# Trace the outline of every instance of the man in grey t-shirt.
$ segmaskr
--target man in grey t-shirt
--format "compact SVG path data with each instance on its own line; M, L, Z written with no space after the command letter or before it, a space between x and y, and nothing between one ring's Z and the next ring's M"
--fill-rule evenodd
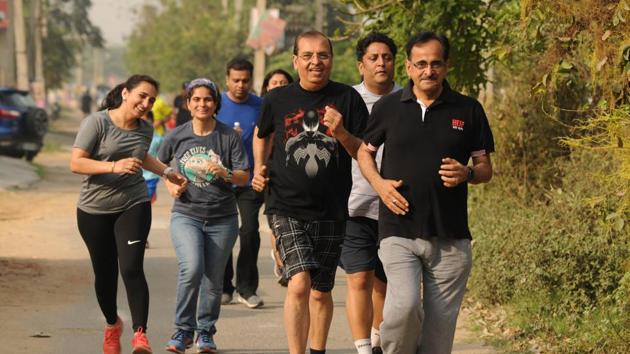
M382 313L386 289L386 279L381 262L378 258L378 213L379 199L377 194L363 177L356 160L352 160L352 188L348 203L348 210L350 218L346 223L346 233L342 247L341 263L348 276L347 314L355 346L359 354L380 353L380 337L379 327L383 317ZM393 80L395 56L397 49L392 39L381 33L373 32L357 42L356 51L358 68L364 81L354 87L365 102L370 112L375 102L385 95L400 89ZM380 166L382 151L381 146L376 158Z

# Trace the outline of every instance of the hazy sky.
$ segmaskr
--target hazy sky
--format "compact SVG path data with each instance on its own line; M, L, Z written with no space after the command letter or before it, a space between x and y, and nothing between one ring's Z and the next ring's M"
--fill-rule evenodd
M143 3L157 3L153 0L92 0L92 7L89 14L89 17L93 24L99 27L106 41L106 46L115 45L122 45L125 37L129 35L137 18L137 14L134 10L139 8Z

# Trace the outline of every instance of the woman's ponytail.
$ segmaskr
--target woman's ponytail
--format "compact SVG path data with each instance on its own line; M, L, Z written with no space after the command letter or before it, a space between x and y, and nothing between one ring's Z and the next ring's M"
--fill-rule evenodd
M115 87L111 90L108 93L100 105L99 110L112 109L119 107L122 103L122 91L125 87L125 83L120 83Z

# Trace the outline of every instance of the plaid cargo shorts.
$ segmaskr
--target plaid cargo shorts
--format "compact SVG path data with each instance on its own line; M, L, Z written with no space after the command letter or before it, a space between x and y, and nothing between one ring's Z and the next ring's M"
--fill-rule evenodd
M281 256L285 273L288 279L301 272L309 271L311 278L311 288L323 292L330 292L334 286L336 269L339 261L344 234L345 222L341 221L302 221L291 217L272 215L271 218L273 231L276 235L276 246Z

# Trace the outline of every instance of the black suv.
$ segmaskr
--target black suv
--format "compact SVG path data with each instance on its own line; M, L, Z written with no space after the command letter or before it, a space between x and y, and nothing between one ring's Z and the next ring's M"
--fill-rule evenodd
M14 88L0 87L0 154L8 155L14 157L24 157L31 162L41 149L43 144L43 138L48 129L48 116L46 111L36 106L35 102L27 91L18 90Z

